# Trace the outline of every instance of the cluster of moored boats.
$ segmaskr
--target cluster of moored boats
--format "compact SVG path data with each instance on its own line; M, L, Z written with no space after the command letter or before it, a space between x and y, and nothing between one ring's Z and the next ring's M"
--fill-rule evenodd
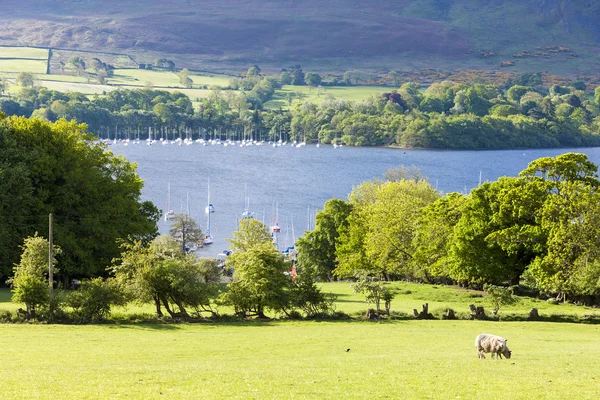
M127 139L103 139L100 141L112 145L120 144L125 146L142 144L143 143L149 146L154 145L169 145L188 146L195 143L204 146L208 146L221 145L225 147L232 146L244 147L255 146L261 146L265 145L275 147L281 147L285 146L299 148L306 146L306 142L299 142L295 141L289 142L280 140L276 141L252 140L233 140L229 139L225 140L217 139L205 139L201 138L194 140L187 138L177 138L173 140L163 139L165 138L155 139L146 138L145 140L125 138ZM333 148L343 147L343 144L333 144ZM316 148L320 147L320 143L316 143Z
M266 145L276 147L288 146L293 147L300 148L306 145L306 142L299 142L295 141L291 142L283 141L277 141L241 140L236 141L230 139L226 140L216 139L206 139L201 138L194 140L186 138L177 138L174 140L170 140L162 138L158 139L151 139L149 138L144 140L127 138L118 140L116 139L111 140L107 139L103 139L102 141L108 144L121 144L126 146L130 144L135 145L144 143L149 146L152 145L169 145L188 146L196 143L203 146L208 146L221 145L225 147L230 146L237 146L241 147L254 146L261 146ZM320 147L320 143L317 143L316 147ZM334 145L334 147L340 147L341 146Z

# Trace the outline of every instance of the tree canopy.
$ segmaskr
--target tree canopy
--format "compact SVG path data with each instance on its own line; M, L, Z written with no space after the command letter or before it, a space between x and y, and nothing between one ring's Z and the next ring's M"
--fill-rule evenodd
M118 239L134 239L149 240L157 234L158 210L152 203L141 201L142 182L136 173L135 165L126 161L122 156L115 156L106 149L105 145L93 143L85 125L62 120L52 123L38 119L27 119L20 116L0 119L0 143L3 147L0 156L0 207L0 275L7 276L18 257L18 245L34 232L48 232L48 214L54 214L54 240L64 251L59 257L63 277L85 277L105 274L105 269L119 253Z

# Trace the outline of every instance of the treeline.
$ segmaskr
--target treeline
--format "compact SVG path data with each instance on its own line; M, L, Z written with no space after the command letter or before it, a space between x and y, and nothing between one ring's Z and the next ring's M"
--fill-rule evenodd
M480 288L485 284L508 286L521 285L561 299L568 298L590 304L597 303L600 297L600 183L595 165L582 154L568 153L552 158L542 158L534 161L516 177L503 177L494 182L486 182L465 195L457 193L440 194L415 170L401 168L388 172L386 181L367 182L355 188L347 201L336 199L328 201L316 217L316 228L298 240L298 261L303 270L311 271L322 279L351 278L367 275L389 279L408 279L431 283L458 284Z
M195 107L190 99L183 94L150 89L118 90L89 99L81 94L61 93L44 89L23 88L17 98L4 100L0 104L0 109L9 115L29 115L53 121L61 118L72 119L87 123L91 131L103 138L166 137L212 137L261 140L290 140L363 146L399 146L415 148L484 149L528 147L600 146L600 88L596 89L595 96L590 96L579 83L569 87L555 85L551 87L514 85L507 90L491 85L444 82L434 83L423 91L418 83L405 83L397 90L357 102L345 101L327 97L319 104L303 101L292 103L293 95L288 96L289 111L264 109L264 105L282 85L282 78L262 76L257 66L248 70L245 78L231 80L233 90L223 91L216 88ZM309 74L301 73L303 80Z

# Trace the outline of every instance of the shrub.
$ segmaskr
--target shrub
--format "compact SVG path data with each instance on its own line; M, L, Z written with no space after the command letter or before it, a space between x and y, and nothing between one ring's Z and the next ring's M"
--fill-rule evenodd
M318 316L322 317L331 315L335 312L334 303L336 299L336 295L322 293L316 284L313 276L307 273L303 273L298 276L297 283L290 288L291 306L302 310L309 318ZM291 319L293 311L287 314Z
M80 289L70 293L67 300L67 304L73 308L73 318L81 322L96 321L100 321L106 318L110 313L111 307L127 304L127 300L123 290L120 287L113 279L104 280L101 278L94 278L94 279L82 281Z

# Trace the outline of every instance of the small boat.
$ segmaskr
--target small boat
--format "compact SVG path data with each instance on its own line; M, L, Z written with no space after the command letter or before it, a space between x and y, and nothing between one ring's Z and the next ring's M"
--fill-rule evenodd
M211 218L211 213L214 213L215 210L213 204L211 203L210 196L210 181L208 181L208 202L206 207L205 208L205 212L207 215L207 228L205 233L205 237L203 241L203 245L208 245L213 243L213 238L211 234L211 224L210 226Z
M168 183L167 203L166 211L164 215L164 220L167 221L175 216L174 209L173 211L170 207L170 183Z

